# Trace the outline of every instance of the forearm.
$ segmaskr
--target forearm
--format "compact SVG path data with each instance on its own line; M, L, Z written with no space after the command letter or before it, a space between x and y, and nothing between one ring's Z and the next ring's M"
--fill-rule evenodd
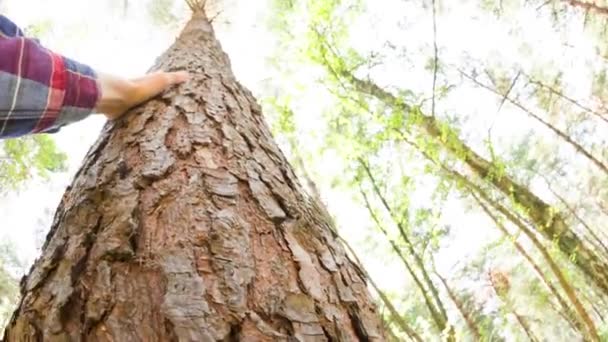
M105 114L109 119L115 119L121 116L131 108L150 99L172 85L183 82L188 78L186 72L159 72L136 79L130 80L107 74L98 74L88 66L57 54L45 48L35 40L24 37L22 31L6 17L0 15L0 138L16 137L28 134L46 132L55 132L61 127L83 119L93 112Z
M0 44L0 138L18 137L26 134L55 131L60 127L82 119L91 113L98 99L98 88L93 70L85 65L78 63L54 53L46 49L33 40L22 37L13 37L1 36Z

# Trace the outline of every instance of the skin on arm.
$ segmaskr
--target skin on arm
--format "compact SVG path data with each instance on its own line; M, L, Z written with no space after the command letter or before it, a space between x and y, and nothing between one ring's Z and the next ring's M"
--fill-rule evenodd
M147 101L161 93L169 87L186 81L189 75L185 72L158 72L135 79L127 79L107 74L96 73L91 67L48 50L36 40L25 37L19 27L0 13L0 62L3 66L3 71L0 75L0 139L17 137L29 134L56 132L62 127L85 118L91 112L103 113L110 120L119 118L135 106ZM27 80L28 87L20 87L21 79ZM47 74L51 77L41 77Z
M148 100L159 94L171 86L185 82L188 78L188 73L179 71L181 72L159 72L147 75L140 78L129 80L103 73L98 74L98 82L101 92L101 96L95 108L95 112L103 113L108 119L113 120L119 118L131 108Z

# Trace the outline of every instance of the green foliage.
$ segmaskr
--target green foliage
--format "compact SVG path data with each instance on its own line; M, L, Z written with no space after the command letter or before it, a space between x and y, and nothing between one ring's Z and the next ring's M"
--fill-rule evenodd
M172 11L175 0L150 0L147 5L147 11L153 23L160 26L169 26L176 23L178 20L178 18Z
M47 178L50 172L57 172L65 170L66 156L64 153L58 151L55 143L51 137L47 135L34 135L16 139L8 139L0 142L0 192L15 189L23 182L35 176Z
M18 259L15 253L13 246L6 242L0 242L0 336L2 336L3 331L10 318L19 298L19 293L18 280L16 276L23 268L22 264Z
M25 35L29 37L33 37L40 40L52 29L52 22L49 20L44 20L31 25L25 28L24 31Z
M5 194L9 191L19 189L28 180L34 177L47 178L51 172L65 171L66 165L66 155L58 151L56 145L51 137L47 135L34 135L16 139L4 140L0 142L0 194ZM17 303L19 296L18 280L15 276L23 271L24 267L15 254L13 247L6 242L0 242L0 337Z
M589 64L589 70L574 62L547 61L526 33L534 31L524 19L532 13L548 23L547 39L564 40L580 18L565 2L523 1L466 1L459 5L437 0L439 37L442 57L436 65L428 47L432 42L412 39L403 22L421 22L430 30L430 2L424 4L388 0L384 2L336 0L298 1L275 1L271 27L279 38L280 54L273 58L313 70L322 68L325 74L310 81L309 87L324 86L333 100L323 111L324 138L317 150L308 150L311 165L328 153L338 158L339 173L325 175L333 189L349 192L361 206L365 205L359 189L369 196L369 214L376 217L375 231L367 233L375 254L397 252L377 250L388 240L396 241L399 251L411 259L415 253L423 255L424 264L448 252L464 234L469 234L474 242L457 248L475 247L475 258L460 261L458 281L480 283L487 281L487 273L499 265L507 265L520 285L512 290L513 302L494 310L496 300L460 289L485 341L523 339L521 328L512 318L513 312L524 312L543 338L555 340L552 329L562 327L559 338L576 339L579 331L572 331L556 315L556 299L511 245L516 238L535 259L540 256L517 230L509 239L489 234L480 249L474 232L491 231L494 224L481 219L479 205L466 202L470 194L480 192L531 227L540 232L563 213L553 202L543 186L546 177L584 207L579 213L595 223L591 230L599 230L606 217L595 219L598 204L606 203L599 185L606 184L606 176L579 160L562 137L551 135L546 128L530 121L525 110L535 113L595 155L604 154L607 147L599 116L591 117L598 101L603 110L608 107L605 93L606 73L599 60ZM474 56L475 51L461 51L448 40L459 38L446 32L476 21L481 23L498 22L509 34L507 41L487 58ZM282 87L289 97L275 100L283 106L273 126L277 137L305 136L298 126L300 112L290 105L300 96L307 96L300 82L296 90L287 80ZM426 306L417 291L405 290L394 294L395 301L405 303L404 316L415 329L429 336L435 336ZM571 265L580 260L581 251L576 249L568 255L560 254L555 241L545 240L544 244L581 297L592 288ZM483 78L493 92L476 88L460 77L462 70L484 70L473 79ZM430 121L430 97L428 84L436 67L439 75L436 97L438 111ZM547 210L521 201L522 187L547 202ZM379 14L386 8L398 8L406 19L386 25L393 18L388 11L374 18L376 7ZM592 36L604 37L605 33L597 31L598 16L586 23ZM480 173L470 161L478 156L489 162ZM579 79L572 75L578 73L595 75L579 88ZM359 160L367 162L377 188L361 167ZM410 244L403 240L397 226L403 227L411 239ZM581 98L580 88L592 88L587 99ZM517 229L509 219L501 218L508 229ZM542 225L534 221L533 215L546 217ZM569 228L582 235L580 225L574 224ZM516 50L525 60L511 59ZM583 189L596 189L593 196L588 196ZM606 44L597 38L598 52ZM497 187L507 181L511 183L498 192ZM381 40L384 44L376 44L371 37ZM296 144L293 149L310 149ZM460 5L472 14L459 11ZM574 74L568 67L577 64ZM378 29L379 34L365 35ZM449 213L460 209L458 216Z

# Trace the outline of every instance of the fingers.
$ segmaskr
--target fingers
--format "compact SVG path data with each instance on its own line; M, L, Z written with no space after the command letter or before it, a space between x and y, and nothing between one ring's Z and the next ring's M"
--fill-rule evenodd
M189 75L187 72L183 71L179 71L177 72L173 72L167 73L171 79L171 84L179 84L184 82L188 80L189 79Z
M145 75L141 77L130 80L135 83L145 82L151 78L158 77L162 76L162 77L166 78L166 82L167 86L182 83L189 79L189 73L185 71L170 72L158 71L153 73Z
M158 72L146 75L137 79L127 80L100 72L98 82L101 88L102 97L98 102L95 109L99 112L105 114L110 119L114 119L119 117L129 109L146 101L156 96L171 86L185 82L189 79L189 73L182 71L176 72Z
M179 71L181 72L161 72L150 74L136 80L133 80L136 89L134 97L132 99L132 105L136 105L154 97L171 86L177 84L185 82L189 77L187 72Z

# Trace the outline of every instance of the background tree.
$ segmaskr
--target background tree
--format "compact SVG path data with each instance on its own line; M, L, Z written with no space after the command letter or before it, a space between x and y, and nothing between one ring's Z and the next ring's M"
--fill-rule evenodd
M294 122L303 122L311 111L306 99L316 98L321 124L300 128L300 154L309 155L308 169L324 169L324 164L334 160L335 171L317 176L328 180L320 188L340 186L360 204L359 210L373 209L368 218L378 233L365 237L387 247L382 253L393 252L398 260L424 255L425 269L434 258L451 265L450 272L459 275L453 281L487 288L474 294L470 301L482 308L476 319L457 322L455 330L474 333L469 324L474 320L483 339L512 338L568 340L580 334L589 340L598 340L604 328L604 305L595 305L608 294L606 253L601 243L606 193L597 187L606 182L606 117L593 105L598 82L596 70L606 62L590 48L601 50L604 34L597 29L604 19L588 10L583 16L567 2L467 1L456 4L442 1L425 1L423 5L399 1L327 1L276 1L271 27L279 33L280 44L274 65L278 73L290 77L273 82L294 113ZM435 337L439 332L428 325L435 319L424 310L425 297L404 291L393 299L398 302L414 297L402 311L415 330ZM491 271L500 268L515 287L510 290L508 303L499 296L482 295L492 286ZM463 312L457 298L467 296L446 290L437 292L449 316ZM484 206L501 213L495 222L483 218ZM467 202L471 193L486 198L482 204ZM429 277L433 283L442 284L441 268L438 276ZM590 47L584 54L568 44ZM418 277L408 272L413 289ZM364 160L368 172L362 172L359 161ZM532 30L528 25L532 20L540 26ZM378 213L378 208L389 208L388 213ZM408 235L400 233L406 222ZM503 301L503 309L491 310ZM309 137L321 135L318 143ZM297 18L307 18L300 26ZM408 309L418 313L410 317ZM307 77L297 70L307 70Z
M18 300L18 291L19 293L18 281L16 275L18 270L24 266L14 253L14 248L9 243L3 242L0 245L0 333L2 333L9 319Z

